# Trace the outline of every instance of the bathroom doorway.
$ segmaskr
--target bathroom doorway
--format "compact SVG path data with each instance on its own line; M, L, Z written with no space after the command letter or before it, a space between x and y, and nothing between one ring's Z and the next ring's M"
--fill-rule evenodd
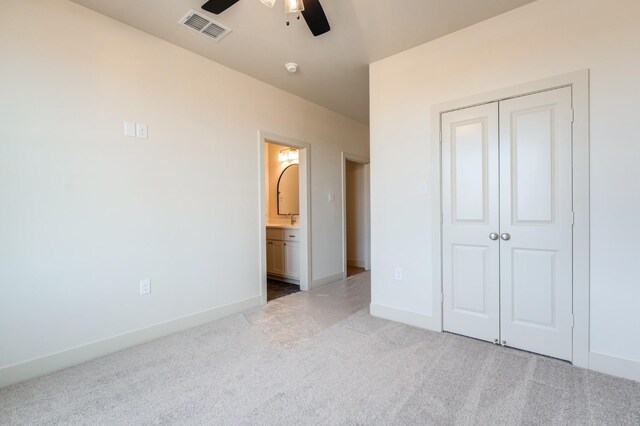
M260 163L261 167L260 228L261 259L260 278L263 303L309 289L310 275L309 249L310 245L309 232L309 145L302 142L279 136L260 133Z
M343 198L343 272L345 278L370 270L370 176L370 168L368 159L346 153L342 154Z

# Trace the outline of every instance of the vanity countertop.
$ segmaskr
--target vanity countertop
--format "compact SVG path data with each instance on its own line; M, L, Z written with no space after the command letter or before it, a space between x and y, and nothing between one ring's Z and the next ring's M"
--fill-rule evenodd
M267 228L282 229L299 229L299 225L295 225L277 224L270 224L266 226Z

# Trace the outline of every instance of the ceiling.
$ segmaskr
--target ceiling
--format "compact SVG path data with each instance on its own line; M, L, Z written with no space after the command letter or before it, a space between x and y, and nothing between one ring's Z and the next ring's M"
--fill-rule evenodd
M71 0L89 8L217 62L364 123L369 123L369 89L368 64L400 52L529 3L534 0L321 0L332 28L330 32L314 38L302 18L286 26L282 0L272 10L266 7L258 0L242 0L220 15L209 14L201 9L206 0ZM230 28L234 31L218 42L210 40L177 23L190 9L194 9ZM296 62L301 66L297 74L289 74L283 65L288 62Z

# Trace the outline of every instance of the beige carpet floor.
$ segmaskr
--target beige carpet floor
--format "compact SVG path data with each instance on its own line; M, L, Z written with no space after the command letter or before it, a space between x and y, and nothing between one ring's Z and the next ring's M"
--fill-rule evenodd
M115 425L161 424L216 425L499 425L640 425L640 383L579 369L559 361L450 334L431 332L371 317L367 312L369 300L369 274L364 273L332 286L280 298L262 308L230 317L98 359L94 361L0 390L0 425L52 425L56 424Z

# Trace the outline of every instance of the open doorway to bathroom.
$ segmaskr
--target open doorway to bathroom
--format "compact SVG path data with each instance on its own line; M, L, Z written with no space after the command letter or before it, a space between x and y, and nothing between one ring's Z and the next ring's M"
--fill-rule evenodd
M261 275L263 304L300 291L309 290L309 240L308 236L309 222L308 171L309 147L301 142L282 137L261 133L261 230L262 262Z
M265 177L266 193L266 238L267 302L300 291L300 240L299 217L300 213L299 190L299 150L293 147L267 142L265 148L266 173Z
M369 195L370 191L369 174L369 163L367 159L343 153L342 163L343 169L343 252L344 275L345 278L359 274L370 269L370 208Z

